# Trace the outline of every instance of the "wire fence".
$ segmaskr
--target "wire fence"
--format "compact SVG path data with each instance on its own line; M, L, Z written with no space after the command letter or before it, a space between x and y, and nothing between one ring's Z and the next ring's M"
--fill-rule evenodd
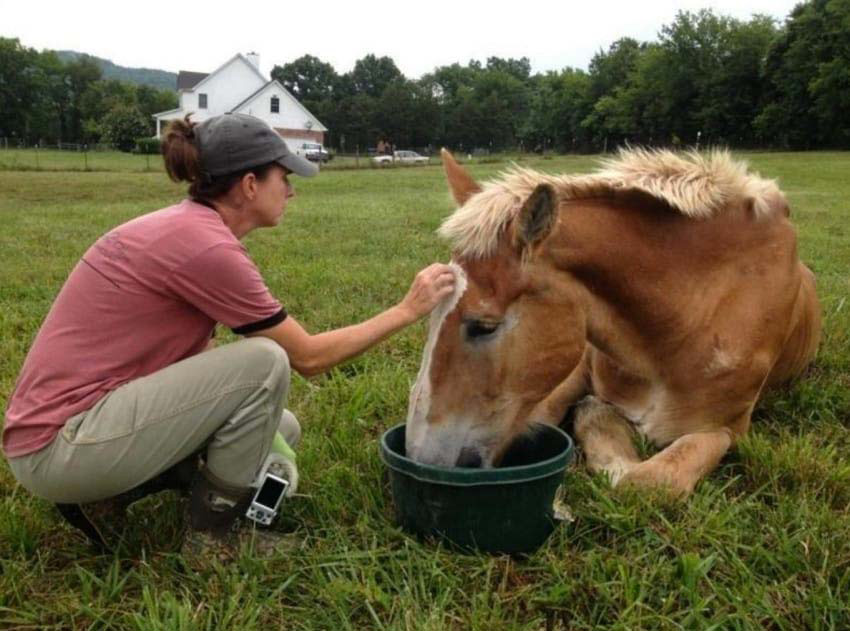
M160 172L164 170L162 157L158 154L148 154L120 151L116 145L101 143L93 144L67 143L24 145L12 139L0 137L0 171L104 171L127 172ZM327 160L319 163L320 170L387 169L424 167L441 164L439 151L430 146L414 152L406 149L395 155L380 154L373 150L346 152L331 152ZM467 163L492 163L514 161L556 155L554 151L530 152L521 150L496 152L483 149L468 151L454 151L455 156L459 161Z
M160 154L143 154L119 151L116 146L105 144L89 145L66 143L48 145L44 144L27 147L9 145L0 138L0 170L13 171L104 171L149 172L161 171L165 168ZM388 157L379 159L367 153L361 153L331 154L329 160L319 163L320 170L373 169L411 167L439 163L439 156L422 156L414 160L407 157L395 159Z
M0 170L33 171L129 171L134 172L159 171L163 169L162 157L157 154L146 154L123 152L114 145L103 143L90 144L66 143L26 145L18 140L0 137Z

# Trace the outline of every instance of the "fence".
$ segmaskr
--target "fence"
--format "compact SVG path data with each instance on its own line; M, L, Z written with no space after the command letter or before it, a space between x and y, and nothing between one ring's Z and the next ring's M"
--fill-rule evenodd
M49 144L43 143L28 145L15 139L0 137L0 170L69 171L116 171L151 172L163 170L162 160L159 155L129 153L118 150L116 146L102 143L92 144L65 143Z
M129 172L161 172L164 168L161 156L156 154L141 154L122 152L107 145L88 146L65 143L61 145L44 145L25 148L6 148L0 138L0 171L56 171L87 172L96 171ZM438 153L426 157L428 162L412 163L399 160L384 162L374 161L375 155L367 153L335 153L329 161L320 165L320 169L332 171L382 169L412 169L440 165L441 161ZM518 152L492 153L469 153L457 151L454 156L460 161L466 163L496 163L541 158L541 155ZM547 156L554 155L548 151Z
M14 139L0 137L0 170L25 171L105 171L128 172L161 172L163 167L161 155L122 152L112 145L102 143L89 145L72 143L44 144L25 146ZM377 154L371 150L349 153L333 152L329 161L320 165L321 170L377 169L410 168L440 164L439 152L427 147L418 152L428 159L423 163L413 163L402 160L376 161ZM462 162L483 163L495 163L513 161L521 162L530 159L548 159L557 153L550 149L532 152L517 150L491 153L488 149L476 149L468 151L454 150L455 157ZM605 150L614 148L606 146Z
M42 144L26 146L6 138L0 138L0 170L29 171L115 171L148 172L161 171L163 167L161 155L155 154L139 154L119 151L115 146L106 144L88 145L71 143L51 144ZM383 164L373 160L374 153L333 153L331 160L320 165L321 170L337 170L404 167L417 166L399 161ZM439 157L431 156L428 163L439 164Z

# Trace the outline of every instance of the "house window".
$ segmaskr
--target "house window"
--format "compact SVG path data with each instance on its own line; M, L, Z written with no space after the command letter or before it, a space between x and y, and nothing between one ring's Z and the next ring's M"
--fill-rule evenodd
M207 107L207 94L201 93L198 96L199 100L198 105L199 109L206 109Z
M271 99L271 106L270 111L273 113L279 113L279 98L276 96L272 96Z

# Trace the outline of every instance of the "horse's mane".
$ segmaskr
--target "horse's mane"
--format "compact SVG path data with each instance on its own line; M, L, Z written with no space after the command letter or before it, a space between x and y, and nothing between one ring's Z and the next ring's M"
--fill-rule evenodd
M617 191L638 190L653 196L684 215L696 219L710 218L736 200L751 200L754 213L757 218L771 214L771 199L780 194L776 183L749 172L746 162L733 160L728 150L713 150L705 155L692 151L686 153L638 148L620 149L617 157L601 161L601 169L588 175L551 175L514 165L498 179L483 183L482 189L443 222L438 234L450 241L459 255L476 258L486 257L495 250L502 232L518 213L523 203L538 185L545 183L553 187L562 201L611 196Z

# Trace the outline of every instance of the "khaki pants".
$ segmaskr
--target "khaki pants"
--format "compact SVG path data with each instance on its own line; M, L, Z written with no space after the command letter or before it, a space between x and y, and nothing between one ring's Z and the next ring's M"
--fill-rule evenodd
M254 479L269 452L275 431L280 431L291 447L301 438L298 422L284 407L290 381L290 368L286 352L271 340L258 337L243 340L202 353L119 387L86 411L70 418L53 442L37 452L8 460L13 473L22 485L35 494L57 503L85 503L110 498L141 484L201 449L206 449L206 466L218 479L235 487L247 487Z

